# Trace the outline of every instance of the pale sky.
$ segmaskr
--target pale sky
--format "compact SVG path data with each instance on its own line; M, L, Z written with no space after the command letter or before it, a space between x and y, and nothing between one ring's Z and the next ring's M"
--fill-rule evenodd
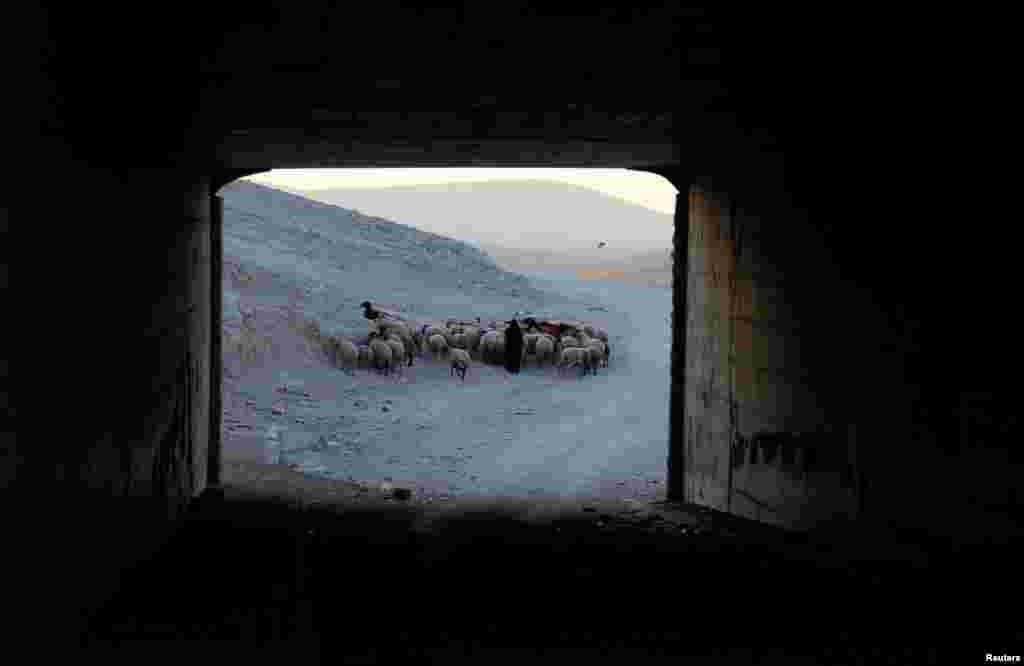
M663 213L673 214L677 189L663 177L654 174L624 169L559 168L338 168L334 169L293 169L275 170L250 176L245 179L269 186L275 185L308 191L327 189L368 189L403 185L440 184L489 180L540 179L559 181L590 188Z

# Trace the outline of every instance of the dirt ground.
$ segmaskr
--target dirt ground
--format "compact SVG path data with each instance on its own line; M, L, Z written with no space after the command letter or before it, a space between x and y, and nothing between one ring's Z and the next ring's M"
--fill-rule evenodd
M395 488L310 478L279 466L233 463L227 467L223 499L200 501L182 534L156 559L129 576L118 598L93 619L82 648L122 655L151 655L158 644L186 657L214 641L231 647L232 655L268 656L277 647L292 658L303 655L378 663L410 658L444 660L502 655L539 660L537 648L576 650L576 656L631 658L652 654L711 655L727 645L787 645L786 663L948 663L952 648L929 652L873 651L864 645L935 644L938 636L989 651L1020 634L1011 617L985 607L984 598L1013 567L1008 557L960 552L955 562L935 546L874 542L874 548L857 551L828 538L790 532L697 509L658 502L472 498L426 501L426 497L395 498ZM740 651L704 663L752 663L764 655Z

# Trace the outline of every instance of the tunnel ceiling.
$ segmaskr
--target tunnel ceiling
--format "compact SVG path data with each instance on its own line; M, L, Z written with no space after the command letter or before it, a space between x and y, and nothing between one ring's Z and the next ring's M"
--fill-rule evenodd
M403 10L402 18L359 13L344 24L324 13L311 13L291 23L241 25L229 32L201 68L205 82L202 108L218 110L214 121L221 131L217 159L235 167L362 165L522 165L631 166L675 161L672 130L680 115L706 113L721 90L710 69L696 62L708 57L707 39L697 40L700 17L663 9L650 12L607 12L586 16L538 16L528 8L504 3L463 12ZM521 113L515 109L553 109L548 113ZM366 107L401 111L352 112ZM267 44L294 44L295 48L266 48ZM647 109L640 112L606 112L610 109ZM430 108L460 109L456 112L431 112ZM267 96L268 81L272 81L273 99Z
M150 166L189 164L211 168L258 169L329 166L568 166L649 167L677 162L698 175L714 174L721 189L792 193L795 172L818 172L820 137L808 130L806 119L829 99L820 76L809 93L807 68L826 60L822 52L811 63L802 49L811 37L778 8L727 16L681 7L595 9L586 14L541 13L526 4L502 3L459 9L419 9L377 2L370 6L255 2L228 9L222 4L194 13L65 6L45 16L50 39L41 51L51 107L41 120L46 132L61 137L95 160Z
M421 10L376 4L371 8L295 3L291 6L252 2L231 13L171 16L91 8L50 11L50 31L57 37L49 69L61 77L65 119L87 117L97 126L168 131L176 115L187 140L218 138L215 158L231 166L291 166L407 162L417 154L424 163L500 162L534 164L550 162L620 165L664 162L673 127L702 127L689 138L695 149L734 125L721 79L723 54L713 22L699 11L675 8L595 10L589 15L541 15L526 5L499 3L474 8ZM551 109L556 113L522 118L516 109ZM483 147L469 153L460 142L469 139ZM645 109L640 112L606 112L599 109ZM430 113L428 109L458 109L458 113ZM549 148L532 151L531 141Z

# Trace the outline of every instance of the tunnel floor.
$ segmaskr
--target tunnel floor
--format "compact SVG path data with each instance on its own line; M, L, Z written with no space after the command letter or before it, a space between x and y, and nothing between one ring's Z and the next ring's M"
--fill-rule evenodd
M285 654L358 655L385 661L428 648L452 657L474 648L571 648L625 655L651 649L695 655L732 645L788 645L787 659L805 655L810 663L838 663L868 655L872 663L944 663L949 652L914 652L863 646L948 645L984 655L1021 640L1011 612L1000 612L993 602L1008 591L1020 549L958 551L933 543L884 541L878 534L797 534L689 506L655 503L464 500L445 505L426 506L349 484L311 480L306 488L228 482L222 500L199 501L177 536L154 558L126 576L119 594L93 618L81 639L81 648L151 654L156 645L185 651L225 640L233 651L283 649Z

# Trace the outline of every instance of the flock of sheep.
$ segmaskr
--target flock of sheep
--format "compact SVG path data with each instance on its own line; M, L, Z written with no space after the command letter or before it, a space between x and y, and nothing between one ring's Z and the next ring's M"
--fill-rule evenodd
M488 365L504 365L506 355L505 322L482 323L452 320L424 324L381 318L372 323L369 335L359 343L345 337L330 336L325 340L325 349L334 364L351 374L360 369L386 374L414 364L414 358L428 354L437 362L448 361L451 376L459 375L463 381L475 358ZM538 367L549 365L557 368L560 374L574 367L583 369L583 374L595 373L599 367L608 367L611 352L607 332L590 324L561 325L562 336L542 331L528 322L523 326L522 360L524 364L528 357L533 357Z

